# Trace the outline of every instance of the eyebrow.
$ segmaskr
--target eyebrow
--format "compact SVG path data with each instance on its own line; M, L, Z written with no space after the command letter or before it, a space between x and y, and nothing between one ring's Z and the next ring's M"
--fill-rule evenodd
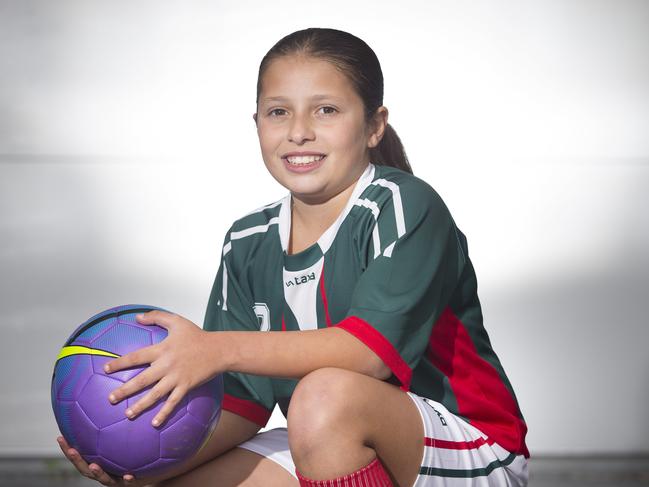
M339 97L333 95L323 94L318 94L310 97L310 100L317 101L325 99L338 100L342 101L343 99ZM282 96L274 96L272 97L266 97L260 100L261 103L274 102L286 102L290 100L290 98Z

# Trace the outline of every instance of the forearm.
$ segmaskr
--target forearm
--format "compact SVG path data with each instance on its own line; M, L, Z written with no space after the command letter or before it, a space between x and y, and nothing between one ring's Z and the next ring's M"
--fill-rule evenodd
M225 363L226 370L275 377L300 378L315 370L326 367L336 367L354 371L383 380L389 378L391 374L390 370L378 356L358 339L344 330L334 327L324 329L300 331L274 332L259 332L229 331L217 332L209 338L221 342L216 350L223 354L221 361Z

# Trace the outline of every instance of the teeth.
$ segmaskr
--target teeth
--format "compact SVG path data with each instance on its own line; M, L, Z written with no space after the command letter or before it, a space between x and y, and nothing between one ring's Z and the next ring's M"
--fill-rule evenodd
M295 165L302 165L312 163L321 160L325 156L321 155L319 156L293 156L287 157L288 162Z

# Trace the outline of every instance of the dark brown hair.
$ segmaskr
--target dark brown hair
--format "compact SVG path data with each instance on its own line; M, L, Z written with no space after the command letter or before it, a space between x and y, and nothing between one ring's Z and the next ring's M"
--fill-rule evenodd
M364 104L366 122L370 121L378 108L383 105L384 80L380 64L373 50L361 39L343 31L326 28L309 28L289 34L276 43L263 58L260 64L257 85L257 104L260 96L262 77L270 63L275 59L283 56L299 54L326 60L331 63L349 79ZM394 129L388 124L380 143L375 147L370 149L370 159L373 164L391 166L412 173L411 168L401 141Z

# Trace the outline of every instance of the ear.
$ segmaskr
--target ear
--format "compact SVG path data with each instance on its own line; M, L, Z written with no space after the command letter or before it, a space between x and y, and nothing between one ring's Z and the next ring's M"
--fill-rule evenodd
M374 148L379 144L385 132L388 122L388 110L385 106L381 106L376 111L370 121L370 129L367 147Z
M253 115L253 119L255 123L256 126L257 124L257 113L254 113Z

